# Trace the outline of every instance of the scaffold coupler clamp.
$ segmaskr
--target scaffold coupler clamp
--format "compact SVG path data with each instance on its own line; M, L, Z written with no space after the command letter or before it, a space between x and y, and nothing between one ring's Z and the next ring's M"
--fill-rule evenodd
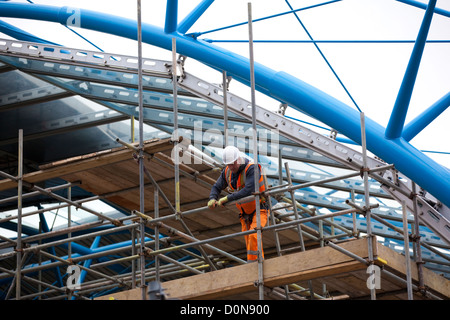
M423 286L418 286L418 289L420 293L424 296L428 295L427 294L427 290L428 291L427 287L425 285Z
M278 114L285 115L285 112L288 106L286 103L282 103L281 105L280 103L279 110L277 112Z
M151 300L167 300L167 298L161 285L160 282L156 281L153 281L148 284L147 295L148 293L148 299Z
M21 252L19 253L23 254L24 250L25 249L21 248L20 249L16 247L14 247L14 251L17 252Z
M139 148L138 147L137 151L132 154L133 157L136 161L138 164L140 161L140 159L144 159L143 151L142 153L141 150L143 149Z
M180 54L177 60L177 63L180 67L180 71L181 73L178 79L179 83L180 82L186 77L184 67L185 62L187 58L188 57Z
M255 280L254 283L254 287L258 287L257 288L261 286L264 286L264 282L263 281Z
M114 226L118 227L124 225L120 220L116 219L115 218L112 222Z
M336 140L337 134L338 133L335 129L331 129L329 137L333 140Z
M148 248L144 247L143 248L139 254L139 256L143 256L148 258L152 256L152 254L151 256L152 250Z
M360 170L360 177L363 178L364 172L370 172L370 168L366 167L361 167Z

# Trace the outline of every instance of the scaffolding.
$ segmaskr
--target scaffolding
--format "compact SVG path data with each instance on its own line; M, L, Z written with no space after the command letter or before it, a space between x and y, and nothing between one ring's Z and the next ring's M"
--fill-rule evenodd
M98 217L99 221L77 226L71 226L69 221L67 228L24 238L18 237L15 241L7 238L1 244L2 249L14 246L14 251L0 255L1 260L16 258L17 265L10 270L0 267L4 275L14 276L15 281L11 285L6 298L12 298L13 288L16 288L16 299L28 299L55 294L51 299L61 299L68 298L87 299L85 295L95 291L103 292L111 288L125 290L139 288L145 295L141 298L146 298L147 283L153 280L160 281L166 277L183 277L221 269L226 265L247 265L246 261L215 246L215 243L257 232L257 230L234 233L200 240L193 235L184 219L188 216L210 210L206 205L182 212L175 209L149 171L144 166L144 172L155 191L155 204L160 198L168 204L169 212L159 218L157 206L152 213L133 210L131 216L115 219L96 211L82 206L84 202L100 198L98 196L76 201L56 195L52 191L63 188L73 188L72 183L53 188L43 189L24 180L22 175L14 177L2 172L3 176L18 183L18 215L6 218L10 220L17 219L19 229L23 216L20 204L21 198L29 195L21 193L22 186L26 186L31 191L53 196L67 205L86 210ZM374 243L374 235L361 236L354 220L353 229L347 229L333 222L333 218L350 214L362 214L367 218L369 212L376 208L378 204L359 205L350 200L346 201L350 208L327 214L317 214L310 208L301 206L293 196L295 190L314 185L320 185L335 180L346 179L361 173L353 173L303 184L293 184L291 178L277 186L268 187L262 197L284 199L285 206L271 207L271 225L261 228L261 232L265 234L272 232L276 235L285 230L294 228L298 232L301 252L305 251L304 236L323 247L330 247L350 257L368 268L378 265L382 267L386 262L370 253L373 248L369 245ZM403 230L372 214L371 219L383 223L403 235L407 252L410 239L412 239L419 279L418 284L412 283L410 260L406 259L407 272L405 279L381 267L382 274L406 286L409 299L413 299L413 292L434 299L448 298L428 287L424 282L420 246L431 247L415 236L415 227L409 234L406 206L403 202ZM48 253L45 249L73 243L90 238L96 238L113 233L119 233L125 231L130 234L130 240L127 245L84 256L72 256L69 245L67 257L61 257L55 254ZM67 286L60 287L47 283L40 278L35 278L26 274L53 268L57 266L67 266L68 278L70 266L76 266L96 278L78 285L71 284L67 278ZM264 295L258 298L317 299L328 298L326 289L322 292L315 292L310 280L309 287L305 288L295 283L285 285L284 290L262 286ZM139 262L156 256L154 268L144 268L144 278L140 268L133 267L131 272L121 275L110 275L97 270L111 265L133 261ZM356 255L339 245L339 238L354 239L365 239L369 255L367 259ZM132 251L131 255L86 266L79 263L122 252ZM31 268L22 269L27 256L34 255L51 260L51 263L41 263ZM23 283L35 284L45 289L34 294L21 295ZM86 230L98 225L112 227L102 231L90 232L84 235L70 236L75 232ZM185 243L176 245L172 244L161 249L157 240L168 243L170 237L182 238ZM192 258L181 262L167 256L171 252L184 252ZM139 161L137 154L139 147L123 142L126 149L133 152L135 161ZM370 174L392 168L392 164L373 169L369 168L363 172ZM185 232L175 229L166 223L175 219L185 228ZM319 225L319 236L316 236L311 228L306 226L309 221ZM342 233L332 232L328 236L324 230L324 225L342 230ZM278 257L284 255L279 239L275 237ZM145 237L139 235L144 226L154 231L150 234L145 231ZM201 254L196 256L187 249L196 247ZM411 225L419 225L417 212ZM65 236L61 240L45 241L61 235ZM25 215L39 214L44 210L38 210ZM169 236L159 238L162 230ZM284 213L289 206L293 210L287 214ZM286 192L291 195L291 200L285 197ZM371 292L371 298L376 300L376 295ZM290 247L288 251L295 252L295 248ZM22 137L19 131L19 146ZM287 175L290 171L286 162ZM208 255L205 250L215 253ZM165 261L165 265L160 265L161 260ZM150 156L149 152L144 152L145 156ZM111 196L103 193L102 197ZM264 265L262 260L257 263ZM367 220L370 227L371 220Z
M423 247L443 260L434 261L445 269L449 266L448 226L442 216L430 205L425 196L420 196L414 183L403 183L393 164L384 163L367 155L365 133L365 116L361 113L361 142L362 152L358 152L285 118L279 113L272 113L256 106L254 96L254 84L252 79L252 101L248 102L228 92L227 77L224 70L222 87L208 83L184 71L183 56L177 57L175 37L172 43L172 61L155 63L153 73L172 80L173 129L176 134L170 138L144 141L142 128L144 116L143 59L139 48L137 73L139 81L138 90L139 143L130 143L117 138L122 147L65 163L68 167L73 164L86 163L77 168L78 172L92 168L88 160L121 154L120 162L127 158L138 165L139 184L125 189L96 195L77 200L71 200L71 189L80 183L75 181L51 188L41 188L35 183L55 176L67 176L70 172L58 171L62 164L49 165L35 175L23 173L23 130L18 133L17 177L0 170L2 189L17 185L17 197L0 200L4 202L17 201L17 215L1 218L0 222L17 220L17 239L0 236L0 261L10 267L0 266L0 279L12 278L4 299L17 299L91 299L93 292L95 297L113 297L117 291L139 290L138 297L143 300L148 299L147 286L150 281L164 282L251 264L242 259L244 251L230 252L220 246L221 243L253 233L258 235L257 279L254 284L258 292L258 299L332 299L323 275L307 280L305 285L289 281L273 287L266 285L265 263L261 255L263 235L271 234L275 242L275 251L267 253L270 260L321 248L330 248L352 259L368 271L367 280L375 281L378 272L402 288L393 295L406 295L406 299L449 299L448 279L424 268ZM177 93L184 89L196 96L223 107L224 133L228 142L228 109L251 122L254 159L258 165L258 143L264 139L257 124L269 129L276 129L281 135L342 165L351 173L300 183L295 182L288 162L284 162L279 148L278 179L265 179L266 191L261 194L257 190L250 198L259 203L259 197L267 198L270 205L270 225L261 227L257 209L258 227L254 230L234 232L202 239L192 231L185 217L208 213L209 209L202 200L189 204L193 209L182 210L182 194L185 189L180 182L180 176L209 189L222 168L205 154L179 136ZM321 187L358 176L362 177L364 201L357 203L354 198L355 189L351 189L352 199L347 199L344 206L324 215L316 207L302 205L295 191L313 187ZM386 261L375 253L377 238L374 223L382 224L397 234L392 238L404 242L405 272L401 275L389 269ZM22 238L22 218L37 214L67 206L69 214L67 227L50 232L43 224L41 234ZM116 218L86 207L84 203L139 190L139 209L130 210L128 216ZM387 197L391 197L401 204L401 227L388 221L392 217L379 215L375 210L380 204L371 202L370 177L379 182ZM71 247L81 241L93 238L92 248L97 249L102 236L121 234L121 242L84 255L73 254ZM22 198L42 194L64 204L26 213L22 212ZM72 226L70 217L71 207L85 211L97 217L98 221ZM160 181L153 176L155 172L146 167L146 160L173 171L173 177ZM65 269L65 285L60 273L54 284L43 280L43 271L61 267ZM366 246L367 256L360 256L347 249L345 244L356 240ZM108 66L101 67L106 70L124 67L116 55L103 54L108 60ZM425 225L435 232L437 241L423 241L419 227ZM279 236L288 230L299 238L284 248ZM145 189L153 189L153 210L145 210ZM130 270L122 274L112 274L107 267L118 264L130 266ZM367 282L368 295L359 295L373 300L377 299L377 287ZM180 153L202 168L200 172L180 161ZM336 217L351 216L352 223L348 226L336 222ZM6 53L13 55L24 54L24 50L40 50L38 45L20 47L21 52ZM250 57L252 48L251 9L249 4L249 19ZM67 246L67 252L45 251L63 245ZM168 179L173 185L173 197L166 194ZM54 191L67 189L67 197L60 196ZM357 215L362 216L365 222L363 229L358 222ZM32 287L33 293L22 293L24 287ZM29 260L33 256L38 261L30 267ZM76 57L72 56L73 64L80 64ZM412 262L410 258L410 242L413 250ZM437 284L440 278L444 284L442 288ZM160 203L164 203L165 209L160 211ZM85 60L96 55L90 53ZM283 165L286 176L281 175ZM72 235L82 231L86 234ZM170 252L179 258L170 257ZM147 266L149 259L153 267ZM380 292L388 296L389 292Z
M244 260L214 246L214 243L256 232L257 230L236 233L200 240L193 236L183 218L190 215L209 210L206 206L184 211L175 209L156 181L144 165L143 172L150 181L155 191L155 205L153 215L134 210L129 217L115 219L84 206L84 202L107 197L112 195L105 194L75 201L58 195L52 191L64 188L72 189L76 182L45 189L24 180L20 167L22 150L23 133L19 130L19 173L17 177L1 172L2 176L18 184L18 214L1 220L3 221L17 219L18 233L20 235L21 222L24 215L21 209L22 198L31 196L38 193L54 197L66 205L85 210L98 217L100 221L78 226L71 226L69 221L67 228L23 239L19 236L16 240L2 237L2 248L14 247L14 251L1 255L2 260L17 257L15 269L0 268L4 275L14 276L14 285L11 285L6 298L11 298L14 286L16 290L16 299L29 299L52 293L60 293L52 299L70 298L74 297L82 299L90 292L112 288L132 289L137 286L145 293L146 283L153 279L160 281L164 276L186 275L186 273L199 274L206 270L217 270L230 261L239 264L247 264ZM278 257L286 251L282 250L277 234L289 228L295 228L299 237L300 251L305 251L304 236L324 246L328 246L346 254L365 265L372 266L379 261L371 254L368 259L355 256L335 243L340 238L360 238L355 218L351 231L333 222L333 218L347 214L363 214L367 220L367 244L372 243L374 235L370 234L370 224L372 218L403 235L406 249L410 240L414 240L415 261L419 269L419 285L412 284L410 267L404 280L384 269L384 273L407 285L408 298L412 299L413 290L434 298L439 298L426 290L422 275L421 246L431 247L419 239L418 232L418 216L416 211L412 223L416 227L410 235L406 218L406 203L402 203L403 211L403 229L399 228L371 213L377 206L365 201L361 206L350 200L345 201L351 208L332 213L319 215L311 208L301 206L295 198L295 190L313 186L320 186L328 183L361 175L367 175L392 169L393 165L386 165L373 168L365 168L348 174L295 185L292 180L289 165L285 162L286 178L281 177L278 186L267 186L267 191L261 196L283 200L285 205L271 208L271 225L260 229L264 233L274 231ZM44 249L71 243L85 239L125 231L130 231L130 245L84 256L72 257L69 245L67 259L48 253ZM69 267L74 265L98 278L84 283L74 289L69 286L58 287L26 275L26 273L40 271L60 265ZM311 283L307 289L295 284L290 284L282 291L260 286L264 289L262 298L269 293L278 297L283 295L287 298L302 298L306 297L321 299L326 297L326 291L319 293L313 291L313 287ZM118 276L111 276L96 270L110 265L132 261L137 262L150 257L157 257L154 268L139 269L134 266L129 274ZM183 263L166 256L167 252L184 251L192 247L198 248L202 254ZM167 230L167 234L183 238L187 243L160 249L160 229ZM86 267L79 264L80 262L131 250L131 255L106 262L97 263ZM139 163L139 152L155 161L163 163L159 158L139 147L117 139L120 143L133 152L133 159ZM40 265L22 270L26 256L33 254L51 259L52 263ZM46 289L34 294L21 296L22 281L34 283ZM72 237L72 233L101 225L115 226L107 230L89 233L85 235ZM159 217L158 208L159 198L163 199L169 209L169 214ZM171 219L181 222L186 232L175 229L164 223ZM309 228L301 226L309 222L313 222L319 224L319 236L314 235ZM345 231L341 233L324 234L324 224ZM141 235L144 225L154 229L154 234L145 233L148 241L135 239L146 239ZM65 239L43 243L44 241L58 235L67 235ZM185 171L181 171L183 175L210 186L203 181ZM221 258L209 256L202 248L214 251ZM167 149L173 147L173 140L163 142ZM25 214L26 216L42 213L44 209ZM369 189L364 187L365 199L369 198ZM22 194L23 186L32 192L29 194ZM362 114L362 135L364 132L364 115ZM160 258L167 262L164 266L160 266ZM293 211L287 214L281 214L289 208ZM371 292L371 298L376 299L375 294ZM37 241L42 244L28 245ZM286 198L285 193L291 195L290 199ZM448 255L441 255L448 260ZM265 264L261 259L258 264ZM295 247L287 250L295 251ZM368 186L366 178L364 182ZM143 244L136 248L139 243Z

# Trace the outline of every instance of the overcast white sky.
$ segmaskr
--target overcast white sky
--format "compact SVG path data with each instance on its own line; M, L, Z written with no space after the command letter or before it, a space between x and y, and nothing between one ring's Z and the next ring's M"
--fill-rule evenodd
M386 127L414 44L363 44L335 43L318 45L362 111L369 117ZM425 11L393 0L344 0L339 2L299 12L299 17L315 40L415 40ZM255 43L254 52L256 61L273 69L287 72L333 96L352 107L356 108L313 44L298 43L270 44ZM405 124L450 91L450 43L428 43L425 49ZM189 32L205 31L247 21L247 0L216 0ZM94 47L62 26L44 22L13 19L2 19L35 35L68 47L96 50ZM253 23L254 40L309 40L293 14ZM417 149L450 152L450 112L448 108L444 113L416 137L411 142ZM112 0L32 0L37 4L78 7L136 19L136 1ZM75 29L81 34L106 52L132 55L137 56L137 46L136 42L88 30ZM164 25L166 0L142 0L142 22L160 26ZM252 0L253 19L288 11L289 7L285 0ZM435 14L428 36L429 40L450 40L450 18ZM244 26L207 34L201 37L216 40L248 40L248 26ZM216 83L221 82L221 73L212 72L189 58L186 63L186 70L208 81ZM143 56L171 60L171 52L144 45ZM201 0L179 0L179 22ZM244 56L249 52L247 43L214 43ZM278 109L279 102L257 95L256 104L274 111ZM229 90L250 100L250 91L234 81ZM450 168L450 155L426 153L429 157ZM305 7L326 1L289 0L294 9ZM450 0L437 0L437 7L450 11ZM306 121L312 120L297 112L288 110L287 114ZM28 2L22 0L10 2Z

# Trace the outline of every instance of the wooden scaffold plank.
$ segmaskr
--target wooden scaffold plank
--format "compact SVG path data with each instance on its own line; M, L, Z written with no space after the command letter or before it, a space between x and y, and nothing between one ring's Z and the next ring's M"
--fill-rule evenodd
M330 247L323 247L265 260L264 265L264 284L268 287L274 287L306 280L337 276L354 272L360 273L362 269L366 270L367 266ZM253 283L258 279L257 264L251 263L216 271L173 280L162 283L163 289L168 298L185 300L194 299L217 299L246 293L257 290ZM387 262L385 266L399 274L404 273L405 257L378 243L374 243L374 255ZM450 298L450 281L431 271L425 270L426 286L435 292ZM340 247L365 259L368 255L367 238L340 243ZM129 300L140 299L140 293L139 288L97 298L102 301L112 298L118 300ZM414 277L417 277L417 271L413 270Z

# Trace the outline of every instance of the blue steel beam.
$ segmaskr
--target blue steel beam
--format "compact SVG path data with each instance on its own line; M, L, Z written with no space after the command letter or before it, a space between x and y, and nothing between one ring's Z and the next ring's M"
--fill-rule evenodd
M91 251L98 248L99 245L101 240L101 236L96 236L90 248ZM77 280L80 285L83 283L87 275L87 272L84 268L80 273L80 275L78 279ZM92 263L92 259L89 259L85 261L83 265L86 268L90 268L90 267ZM72 296L72 300L75 300L75 296Z
M399 2L406 4L423 9L427 9L427 5L423 3L417 1L409 0L396 0ZM448 17L450 17L450 12L439 8L435 8L434 11L434 13Z
M203 0L197 7L188 14L178 26L177 31L182 34L185 34L192 26L202 15L209 7L214 1L215 0Z
M297 78L284 72L277 72L259 63L255 63L255 77L257 90L310 116L317 119L358 143L361 143L360 115L356 110ZM450 208L450 171L437 163L412 146L404 138L390 139L384 139L385 127L366 117L366 132L367 146L370 151L387 162L395 164L396 168L418 184ZM149 24L142 24L142 38L144 42L170 51L172 47L172 37L177 38L177 52L203 63L219 71L226 70L228 75L245 84L249 85L249 63L248 59L228 50L174 32L169 34L165 33L163 29ZM137 28L136 21L89 10L80 9L81 27L118 36L136 40L137 34ZM0 3L0 16L40 20L66 24L70 14L66 7L57 7L16 3Z
M176 31L178 22L177 20L178 14L178 0L167 0L165 23L164 31L167 33L171 33Z
M407 141L409 141L415 137L419 133L429 124L448 108L450 105L450 92L445 95L426 110L406 125L403 130L402 137Z
M429 4L426 10L409 62L395 103L387 126L385 136L389 139L393 139L401 137L404 124L415 82L419 68L421 59L424 49L426 40L431 23L434 9L436 4L436 0L430 0Z

